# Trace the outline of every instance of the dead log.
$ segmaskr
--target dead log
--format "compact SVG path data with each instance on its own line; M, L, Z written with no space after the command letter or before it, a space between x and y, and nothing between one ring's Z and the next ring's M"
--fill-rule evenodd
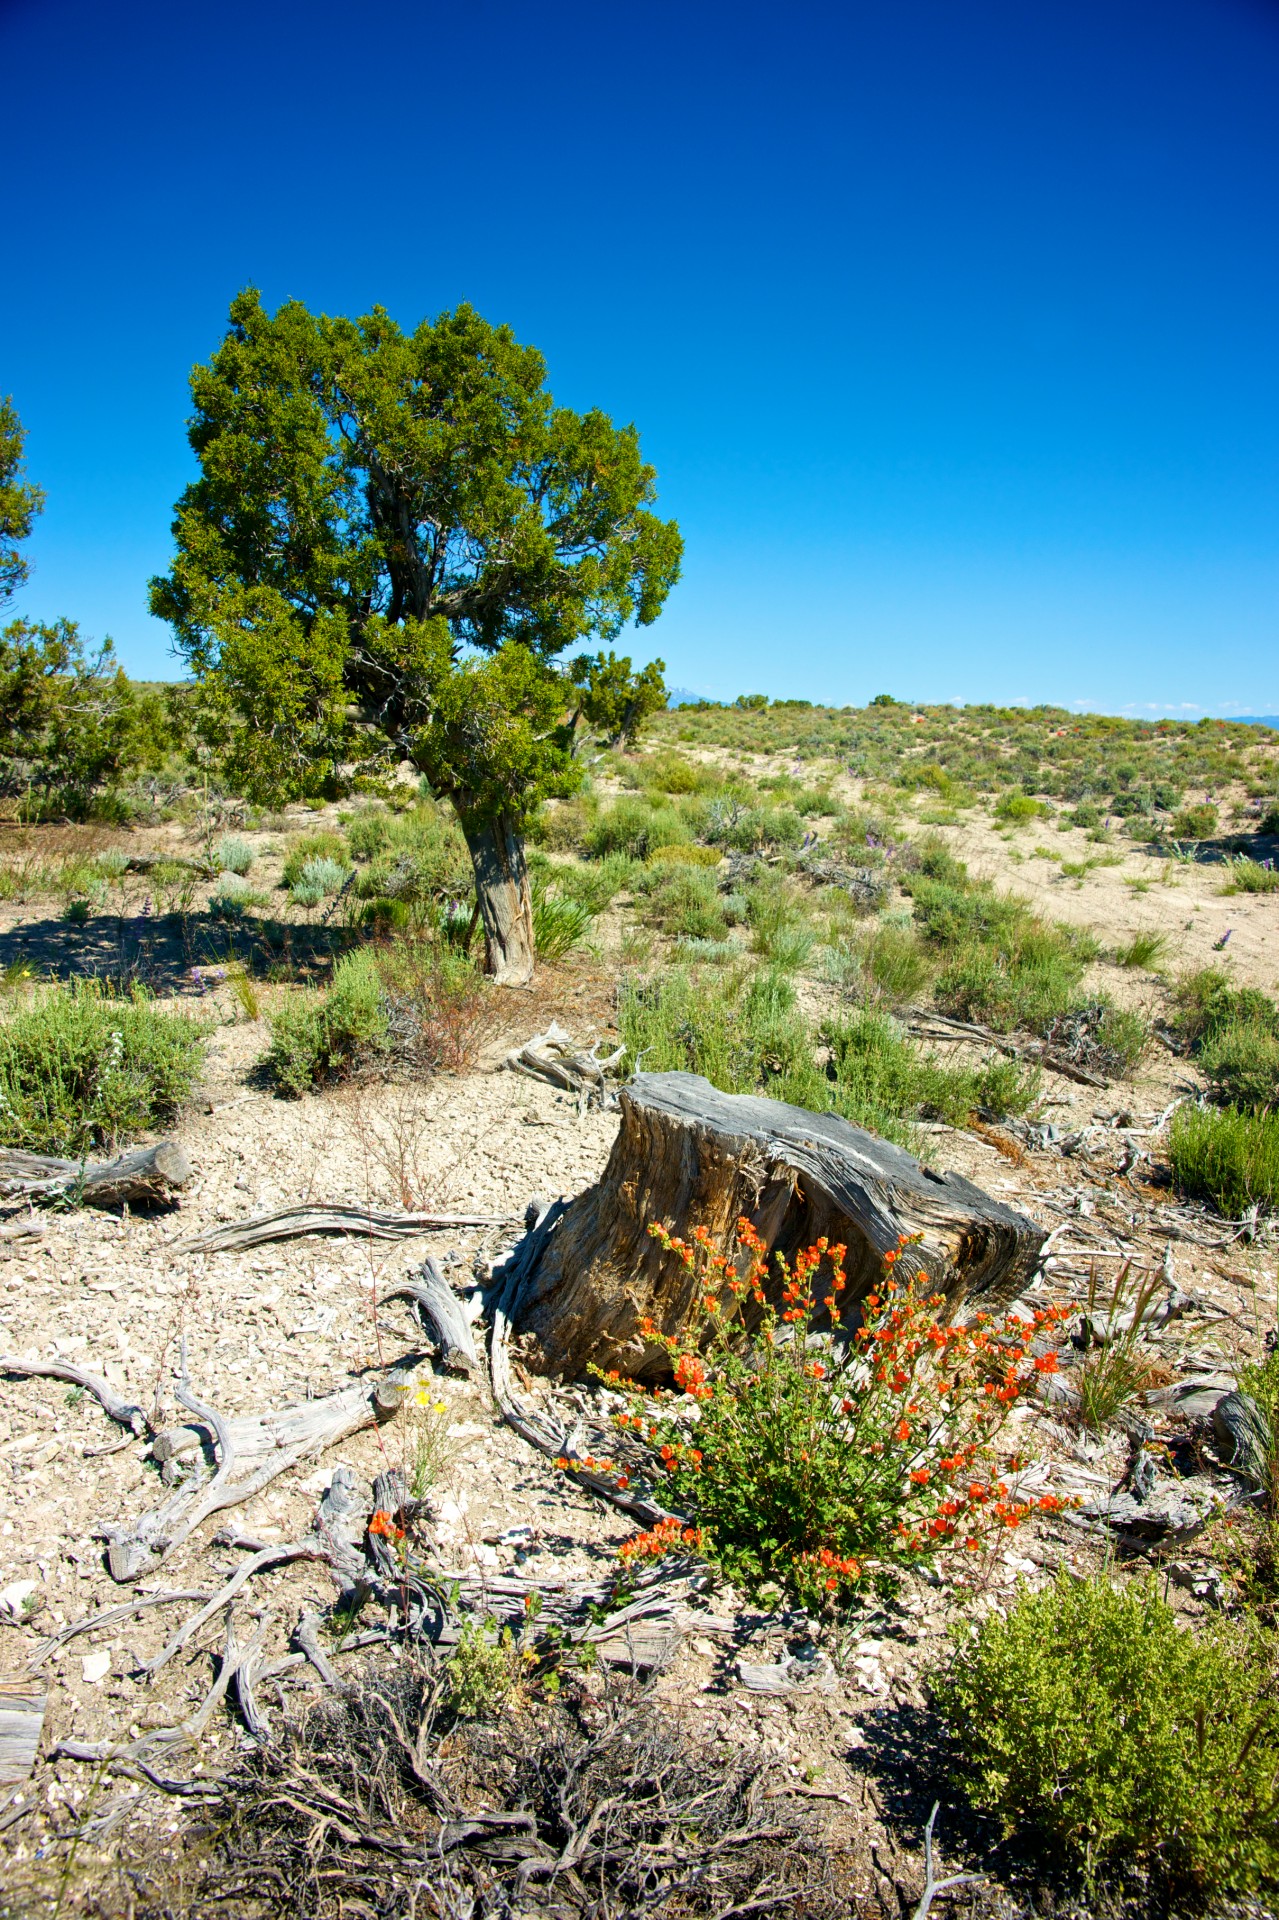
M213 1229L174 1245L172 1252L213 1252L243 1250L263 1243L321 1233L347 1234L373 1238L406 1238L434 1231L510 1225L510 1217L417 1212L392 1212L335 1203L316 1203L282 1210Z
M43 1686L27 1677L19 1678L0 1678L0 1788L21 1785L31 1774L39 1748L46 1706L46 1694Z
M151 1147L137 1148L109 1162L80 1161L27 1153L14 1149L0 1149L0 1196L6 1199L64 1197L79 1203L105 1206L151 1204L166 1200L189 1185L194 1174L186 1155L175 1142L163 1141Z
M905 1234L923 1233L902 1264L946 1295L951 1312L967 1300L994 1308L1015 1299L1033 1274L1045 1231L955 1173L934 1173L906 1152L837 1116L810 1112L759 1097L724 1095L699 1075L641 1074L621 1095L621 1126L601 1181L572 1202L515 1296L502 1303L515 1326L536 1336L547 1370L576 1376L592 1364L640 1379L660 1379L670 1368L666 1352L639 1332L646 1316L668 1335L684 1330L698 1290L684 1268L649 1236L649 1224L661 1221L678 1234L704 1226L716 1251L730 1250L738 1217L748 1217L769 1248L792 1256L822 1236L847 1246L848 1307L852 1307L880 1274L882 1257Z

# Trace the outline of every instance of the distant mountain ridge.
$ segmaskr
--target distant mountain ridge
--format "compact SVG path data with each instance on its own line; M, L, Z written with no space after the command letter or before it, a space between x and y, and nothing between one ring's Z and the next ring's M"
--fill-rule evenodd
M1264 726L1279 731L1279 715L1271 715L1259 716L1246 715L1232 717L1236 723L1258 725Z

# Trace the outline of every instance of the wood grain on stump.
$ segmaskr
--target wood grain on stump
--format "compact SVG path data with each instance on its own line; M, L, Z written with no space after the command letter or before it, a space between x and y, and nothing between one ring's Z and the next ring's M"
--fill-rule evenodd
M668 1369L667 1355L639 1331L645 1317L669 1335L682 1332L693 1306L695 1289L680 1262L650 1237L649 1224L658 1221L680 1235L705 1226L716 1251L730 1250L738 1217L749 1218L769 1248L792 1255L823 1236L846 1245L847 1303L852 1307L880 1273L882 1255L904 1234L924 1234L906 1257L906 1271L926 1274L954 1311L966 1299L995 1309L1015 1298L1033 1273L1045 1232L959 1175L934 1173L901 1149L835 1115L818 1114L760 1097L725 1095L700 1076L677 1072L639 1075L621 1094L621 1125L600 1182L572 1201L513 1306L517 1326L536 1336L547 1371L577 1375L593 1364L639 1379L660 1379Z

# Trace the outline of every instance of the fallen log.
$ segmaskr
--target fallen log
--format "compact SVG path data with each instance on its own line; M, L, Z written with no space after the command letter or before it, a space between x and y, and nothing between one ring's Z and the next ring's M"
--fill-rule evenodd
M67 1197L78 1203L105 1206L151 1204L169 1199L189 1185L194 1173L180 1146L164 1140L151 1147L137 1148L109 1162L80 1161L27 1153L14 1149L0 1150L0 1197L7 1199Z
M535 1336L547 1371L577 1376L593 1364L642 1380L661 1379L670 1368L667 1352L639 1331L646 1317L667 1335L683 1332L698 1293L694 1278L650 1237L649 1223L662 1222L679 1235L704 1226L716 1252L732 1249L737 1218L748 1217L770 1250L792 1256L821 1237L846 1245L847 1303L851 1308L880 1275L882 1257L904 1235L923 1234L899 1269L924 1276L955 1312L966 1299L993 1308L1015 1299L1034 1272L1045 1231L955 1173L934 1173L901 1149L834 1115L814 1113L763 1098L722 1094L699 1075L642 1073L621 1095L621 1126L600 1182L571 1202L537 1258L501 1304L515 1327Z
M171 1252L213 1252L241 1250L272 1241L322 1233L346 1234L374 1238L404 1238L434 1231L511 1225L511 1217L418 1212L391 1212L334 1203L322 1203L290 1208L216 1228L175 1244Z
M957 1019L927 1008L907 1008L908 1031L915 1036L935 1040L971 1040L992 1048L1010 1058L1023 1059L1046 1068L1081 1085L1104 1090L1111 1084L1106 1077L1070 1059L1045 1041L1034 1036L999 1034L982 1024Z

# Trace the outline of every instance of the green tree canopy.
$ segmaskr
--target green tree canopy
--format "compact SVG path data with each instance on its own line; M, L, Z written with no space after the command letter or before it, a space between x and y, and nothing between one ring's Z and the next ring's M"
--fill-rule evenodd
M0 606L10 599L29 578L29 561L19 552L19 543L28 538L35 518L43 510L44 496L41 489L25 480L24 451L25 431L9 396L0 399Z
M521 836L525 814L549 793L569 791L576 780L565 713L570 691L556 662L567 647L654 620L679 572L682 544L676 523L655 517L655 472L642 461L636 428L554 405L541 356L464 305L405 334L381 308L357 320L316 315L295 301L269 315L252 289L232 302L229 333L208 364L193 370L190 438L201 473L178 501L172 572L151 584L151 609L172 623L182 652L209 689L242 724L232 732L231 770L254 796L276 799L319 791L343 773L408 761L455 804L472 852L492 967L500 978L526 978L532 962L531 918Z
M581 655L572 662L571 673L577 696L577 709L590 725L605 733L614 744L633 742L644 721L665 706L668 697L664 679L665 663L658 658L636 673L629 656L618 657L612 650L594 655Z

